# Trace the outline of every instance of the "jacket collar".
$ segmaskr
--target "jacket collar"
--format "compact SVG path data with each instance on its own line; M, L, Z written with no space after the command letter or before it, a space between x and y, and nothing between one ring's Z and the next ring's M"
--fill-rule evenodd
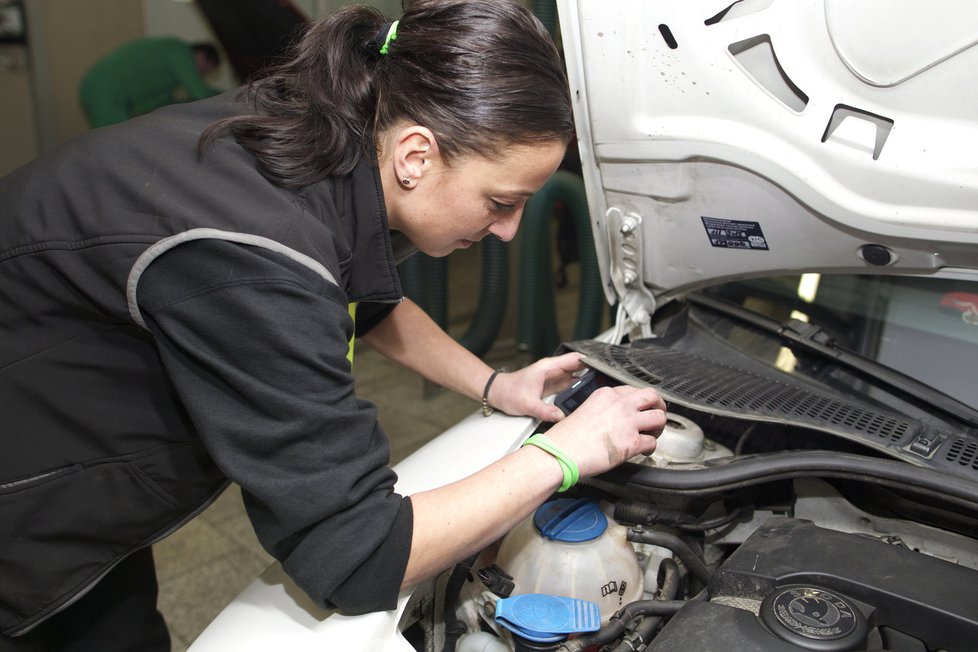
M378 166L372 157L363 157L349 177L353 217L346 226L352 251L352 261L348 280L347 291L351 301L393 302L402 300L403 294L397 270L397 261L393 250Z

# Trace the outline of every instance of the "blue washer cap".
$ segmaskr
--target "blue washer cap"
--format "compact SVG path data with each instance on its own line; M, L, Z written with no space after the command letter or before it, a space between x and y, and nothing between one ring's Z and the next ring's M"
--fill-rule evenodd
M563 542L584 542L596 539L606 531L608 523L607 518L600 507L599 500L592 498L558 499L545 503L537 509L534 515L534 523L541 535L551 540Z
M591 632L600 630L601 620L600 609L596 603L580 599L544 594L524 594L498 600L495 605L495 619L499 624L520 637L536 642L551 643L560 641L573 633Z

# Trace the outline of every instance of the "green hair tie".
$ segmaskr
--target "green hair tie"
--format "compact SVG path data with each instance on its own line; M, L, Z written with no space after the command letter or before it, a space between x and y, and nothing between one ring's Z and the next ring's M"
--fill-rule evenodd
M400 21L395 20L391 25L388 31L384 42L379 51L380 55L385 55L388 53L388 49L392 41L396 40L397 32L397 27Z

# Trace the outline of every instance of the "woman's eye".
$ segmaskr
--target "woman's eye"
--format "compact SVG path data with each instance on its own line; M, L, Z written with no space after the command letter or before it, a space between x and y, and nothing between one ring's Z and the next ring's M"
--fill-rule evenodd
M505 203L495 200L490 200L493 208L496 211L503 212L512 210L515 208L515 204L509 204Z

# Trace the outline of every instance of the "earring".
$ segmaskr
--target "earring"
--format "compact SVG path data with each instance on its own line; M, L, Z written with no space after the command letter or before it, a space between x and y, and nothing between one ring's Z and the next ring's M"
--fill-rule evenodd
M411 183L411 179L409 178L405 178L401 180L401 183L405 186L409 186Z

